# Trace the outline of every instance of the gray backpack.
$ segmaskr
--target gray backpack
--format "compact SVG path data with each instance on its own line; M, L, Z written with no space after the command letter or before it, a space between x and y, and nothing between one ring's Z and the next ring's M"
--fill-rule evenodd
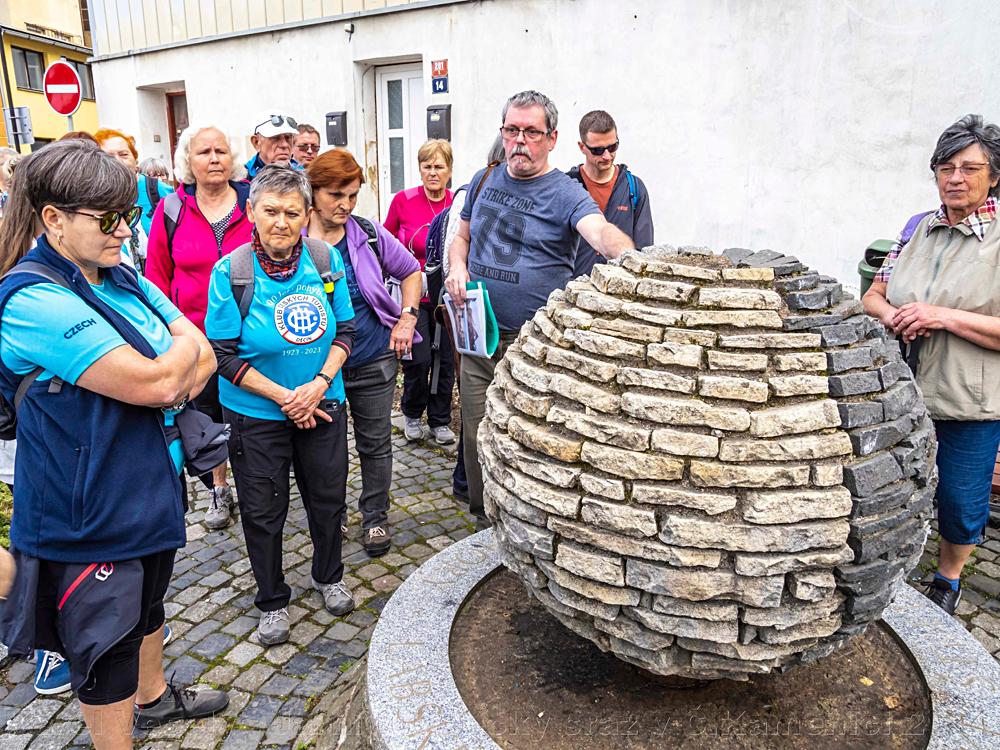
M230 282L234 299L237 303L241 319L246 318L253 299L255 283L252 245L248 242L230 253ZM344 276L344 270L332 273L330 252L328 244L320 240L303 237L306 249L323 282L331 309L335 309L333 295L335 282Z

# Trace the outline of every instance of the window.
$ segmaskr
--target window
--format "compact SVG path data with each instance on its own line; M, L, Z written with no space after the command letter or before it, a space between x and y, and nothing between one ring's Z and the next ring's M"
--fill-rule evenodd
M27 89L37 91L42 91L43 79L45 67L43 55L36 51L24 49L11 46L14 62L16 84L18 88Z
M65 61L76 70L81 82L81 95L84 100L94 100L95 98L91 68L89 64L67 59Z

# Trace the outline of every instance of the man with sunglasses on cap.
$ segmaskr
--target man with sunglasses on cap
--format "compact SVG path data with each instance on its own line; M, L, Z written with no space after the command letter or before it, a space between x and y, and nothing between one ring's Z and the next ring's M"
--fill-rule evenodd
M584 115L579 124L580 140L578 146L585 159L581 165L571 168L567 175L581 182L598 205L607 220L632 238L637 248L653 245L653 227L648 192L643 182L628 170L626 164L616 165L615 160L619 144L616 124L610 114L601 110L595 110ZM594 265L604 261L603 257L582 238L576 257L574 276L589 275Z
M269 110L254 118L254 126L250 139L257 152L246 164L248 179L252 181L260 169L269 164L280 162L287 162L295 169L302 170L303 166L293 158L293 150L296 139L299 135L298 124L294 118Z

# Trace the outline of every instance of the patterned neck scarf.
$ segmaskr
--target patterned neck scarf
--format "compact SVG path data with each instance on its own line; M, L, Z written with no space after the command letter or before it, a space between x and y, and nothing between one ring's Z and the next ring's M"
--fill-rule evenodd
M263 271L272 279L278 281L285 281L291 278L296 273L301 255L303 243L301 236L288 258L281 260L276 260L268 256L262 245L256 227L253 232L251 241L252 247Z

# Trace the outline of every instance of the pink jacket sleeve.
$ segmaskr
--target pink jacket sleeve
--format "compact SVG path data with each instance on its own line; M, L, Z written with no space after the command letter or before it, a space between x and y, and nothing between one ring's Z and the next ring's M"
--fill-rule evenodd
M171 300L171 286L174 269L174 264L169 252L164 221L164 202L160 201L156 208L152 220L148 240L145 276Z

